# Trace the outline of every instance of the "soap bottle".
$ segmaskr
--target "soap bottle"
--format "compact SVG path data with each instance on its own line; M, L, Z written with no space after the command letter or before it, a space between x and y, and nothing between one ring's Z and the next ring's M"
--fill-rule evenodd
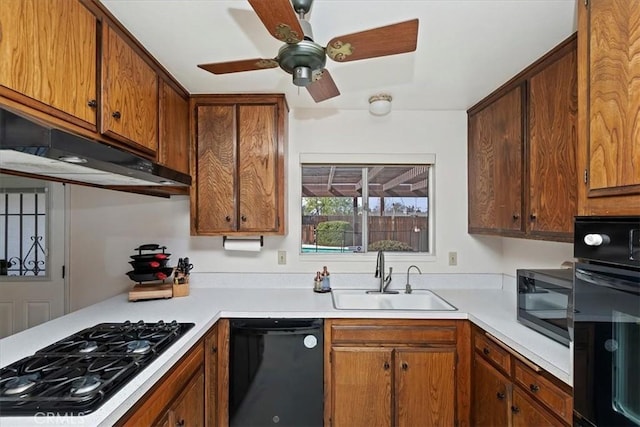
M322 290L326 292L326 291L330 291L331 287L330 286L330 277L329 279L330 274L328 271L327 266L323 266L322 279Z
M323 281L321 276L321 272L319 271L318 271L314 280L314 291L317 292L322 292Z

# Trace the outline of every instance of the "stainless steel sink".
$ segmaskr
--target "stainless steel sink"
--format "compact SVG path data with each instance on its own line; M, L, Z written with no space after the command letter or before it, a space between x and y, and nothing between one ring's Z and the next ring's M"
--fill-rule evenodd
M343 310L409 310L432 311L455 311L458 309L453 306L433 292L429 290L415 290L410 294L403 293L393 294L367 293L366 290L356 289L345 289L343 290L333 290L332 293L333 304L336 309Z

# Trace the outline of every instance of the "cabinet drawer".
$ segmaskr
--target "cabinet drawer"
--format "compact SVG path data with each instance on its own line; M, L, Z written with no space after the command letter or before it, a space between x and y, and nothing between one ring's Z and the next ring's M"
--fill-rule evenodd
M572 424L572 397L570 393L561 389L561 387L531 369L519 361L515 360L514 381L526 390L539 401L568 423Z
M441 343L455 345L457 328L455 322L446 322L436 321L422 322L416 321L408 322L388 321L374 322L350 321L346 320L333 323L331 327L331 338L333 344L359 344L363 345L374 344L415 345L419 344L425 345Z
M476 331L474 337L474 346L476 350L493 363L506 374L510 376L511 370L511 362L510 353L483 333L479 331Z

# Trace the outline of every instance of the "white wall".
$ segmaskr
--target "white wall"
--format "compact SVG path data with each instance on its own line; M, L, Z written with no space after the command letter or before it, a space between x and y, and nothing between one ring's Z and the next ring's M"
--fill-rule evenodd
M435 258L413 255L408 259L391 254L387 254L387 264L400 274L411 264L417 264L424 273L513 273L515 266L541 266L554 267L571 256L571 245L554 243L469 235L467 229L467 150L466 111L420 111L394 112L384 117L372 117L365 111L296 110L290 114L287 176L288 186L288 235L284 237L266 237L264 249L258 253L236 253L222 251L222 237L189 237L189 204L186 195L166 199L74 186L71 191L70 244L71 309L77 309L129 289L132 283L125 274L130 269L129 256L139 244L158 243L167 246L174 264L178 257L189 256L195 267L194 272L315 272L324 264L335 274L342 272L373 273L375 265L374 254L358 255L347 260L329 256L299 255L301 213L299 153L353 153L356 160L359 153L432 153L436 155L435 197ZM458 253L458 267L447 266L447 254L450 250ZM277 265L277 250L287 251L287 265Z

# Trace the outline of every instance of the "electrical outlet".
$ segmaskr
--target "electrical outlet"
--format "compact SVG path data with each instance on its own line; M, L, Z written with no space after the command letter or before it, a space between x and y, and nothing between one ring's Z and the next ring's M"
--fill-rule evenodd
M278 264L281 265L285 265L286 263L286 251L281 250L279 251L278 252Z
M457 252L449 252L448 257L448 262L449 266L456 266L457 264Z

